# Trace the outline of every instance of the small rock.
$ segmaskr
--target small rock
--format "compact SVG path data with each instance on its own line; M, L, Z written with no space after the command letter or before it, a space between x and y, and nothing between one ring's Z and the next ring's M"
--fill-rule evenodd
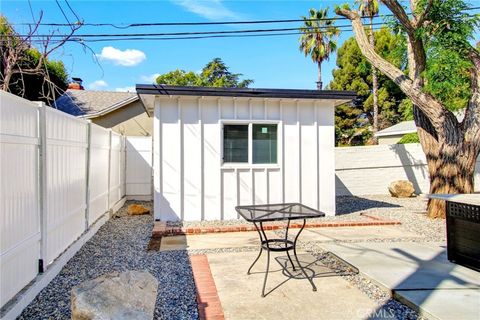
M141 205L135 204L131 204L133 205L129 205L127 211L129 215L138 215L149 214L150 212L151 211L147 208Z
M158 283L157 279L147 272L135 271L128 271L123 273L113 272L85 282L74 287L71 292L71 297L72 319L77 320L103 319L140 319L151 320L153 317L157 295Z
M405 180L397 180L399 181L395 181L390 184L388 189L390 193L393 197L404 198L412 197L414 194L415 190L413 185L411 181Z

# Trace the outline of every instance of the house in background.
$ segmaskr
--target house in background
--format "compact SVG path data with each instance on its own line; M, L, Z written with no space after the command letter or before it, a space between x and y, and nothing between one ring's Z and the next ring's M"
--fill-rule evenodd
M88 119L96 124L106 128L110 128L114 131L129 136L151 136L153 132L152 124L153 120L150 116L136 93L124 92L97 91L85 90L79 89L79 86L69 86L70 88L54 102L54 107L62 111L80 118Z
M334 110L336 106L350 101L356 97L355 92L315 90L185 87L160 85L136 85L137 92L150 113L154 113L153 151L154 193L154 212L156 220L200 220L237 219L236 205L299 202L330 215L335 215L335 149Z
M378 144L382 145L391 144L395 144L399 142L402 137L406 134L413 133L417 133L417 128L413 119L409 121L403 121L392 126L379 131L375 135L378 140ZM459 122L462 122L465 114L465 109L461 109L453 112Z
M404 121L396 124L392 126L379 131L375 135L378 140L378 144L382 145L389 144L394 144L398 143L405 134L413 133L418 132L414 121L412 120L410 121Z

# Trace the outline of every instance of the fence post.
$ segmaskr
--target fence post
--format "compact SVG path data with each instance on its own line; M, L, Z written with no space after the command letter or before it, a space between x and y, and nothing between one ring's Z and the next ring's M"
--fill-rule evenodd
M91 142L92 144L91 137L91 124L90 120L87 124L87 139L86 160L86 180L85 178L86 184L86 189L85 195L86 193L86 200L85 198L86 203L85 218L85 230L88 230L89 226L89 222L90 200L90 188L89 184L90 178L90 168L91 146Z
M126 197L127 193L127 188L126 190L127 184L127 138L126 136L122 136L123 138L123 169L123 192L122 197Z
M109 213L111 204L110 203L111 183L111 165L112 145L112 131L110 128L109 133L109 142L108 165L108 185L107 204L107 210Z
M46 123L46 110L47 106L42 102L39 102L39 117L38 121L39 135L39 164L38 168L39 172L38 179L39 177L39 197L40 219L40 232L41 236L39 265L38 265L40 274L44 272L46 268L47 258L47 242L48 222L47 224L48 209L47 190L48 186L47 177L47 146Z

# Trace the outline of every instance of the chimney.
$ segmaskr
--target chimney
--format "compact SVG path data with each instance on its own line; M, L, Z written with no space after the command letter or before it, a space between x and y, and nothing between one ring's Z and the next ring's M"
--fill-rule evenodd
M77 90L84 90L84 87L82 85L83 80L80 78L72 77L72 82L68 85L68 89Z

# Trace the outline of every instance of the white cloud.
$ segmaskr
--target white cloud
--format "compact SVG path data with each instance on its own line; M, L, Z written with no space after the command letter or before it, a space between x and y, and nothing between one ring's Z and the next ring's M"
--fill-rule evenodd
M103 48L101 53L95 55L101 60L107 60L112 62L115 64L123 66L133 66L137 65L146 59L145 53L139 50L135 49L127 49L123 51L119 49L115 48L111 46L108 46Z
M158 73L153 73L155 74L147 75L143 75L140 77L141 81L148 83L156 83L156 78L161 75Z
M102 90L100 89L104 88L108 87L108 83L106 81L102 80L96 80L88 85L88 88L91 90Z
M120 87L115 89L115 91L120 92L136 92L136 90L134 86L128 86L124 87Z
M196 14L210 20L223 19L238 19L239 17L236 13L227 8L222 2L222 0L182 0L178 1L173 1L173 3L181 6L188 11Z

